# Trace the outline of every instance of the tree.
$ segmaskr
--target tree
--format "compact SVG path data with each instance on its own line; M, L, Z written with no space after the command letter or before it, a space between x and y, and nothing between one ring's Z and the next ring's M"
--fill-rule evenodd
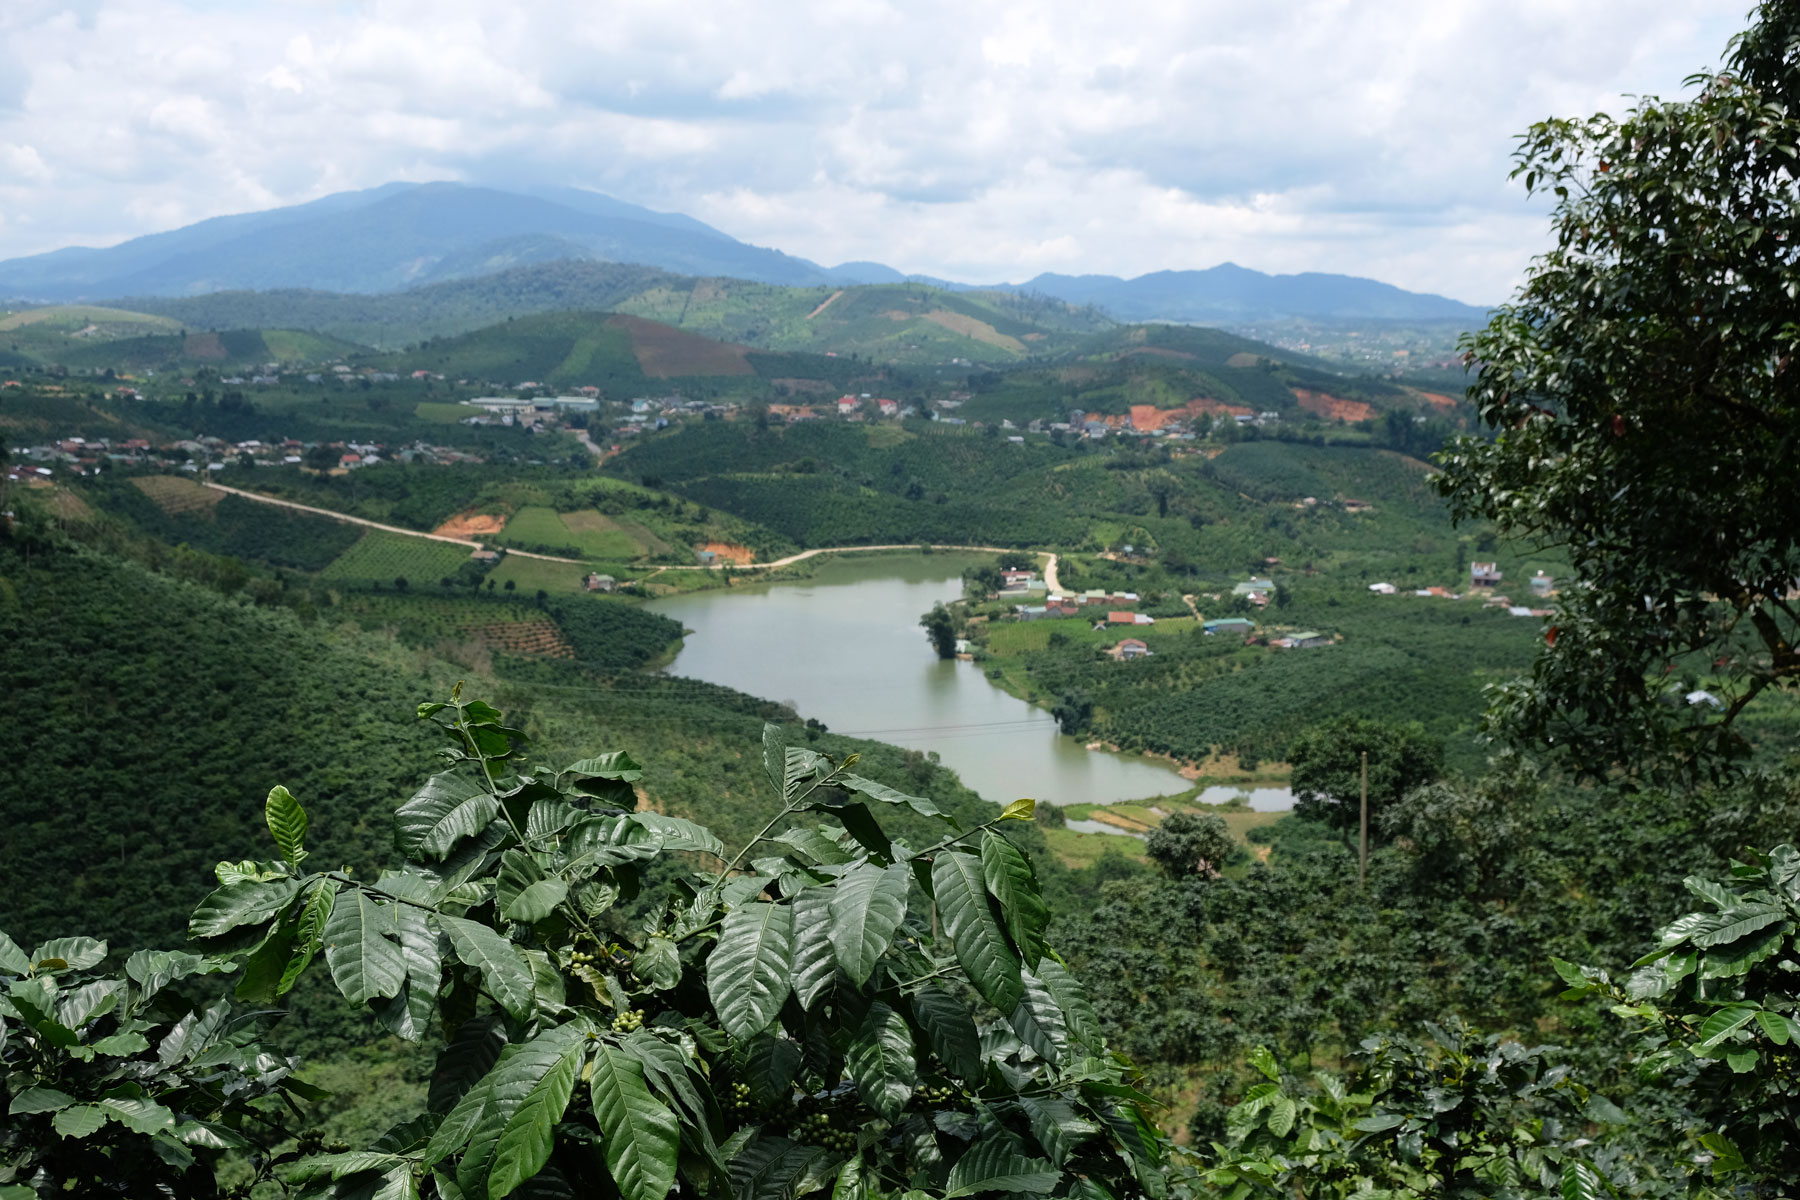
M1025 1189L1045 1197L1162 1197L1163 1146L1119 1057L1108 1051L1086 992L1042 941L1049 917L1030 863L1001 830L1033 816L1026 799L967 829L931 802L851 773L857 756L837 762L764 727L763 767L780 803L770 821L733 854L704 826L635 807L640 765L618 751L556 769L522 765L522 734L458 689L449 702L419 708L449 736L451 764L395 812L396 846L407 862L374 882L308 866L306 812L282 787L271 791L266 816L281 858L249 864L199 906L193 928L204 939L252 948L239 994L266 1005L321 960L340 992L402 1038L445 1037L425 1117L398 1125L370 1148L307 1158L280 1171L308 1197L614 1195L629 1200L708 1194L882 1196L913 1190L940 1197ZM874 813L904 808L941 832L920 850L889 838ZM635 902L650 879L671 881L670 893L645 905Z
M1302 733L1288 749L1296 814L1308 819L1324 821L1336 830L1349 831L1360 827L1362 755L1367 752L1370 829L1376 829L1382 811L1416 788L1435 781L1443 773L1443 748L1416 723L1393 725L1351 716Z
M1224 820L1215 814L1184 812L1171 813L1146 839L1146 852L1172 878L1215 877L1237 846Z
M1523 743L1558 748L1589 773L1717 772L1747 750L1735 720L1763 692L1800 683L1800 610L1789 597L1800 570L1800 442L1800 320L1800 194L1795 185L1800 136L1800 7L1766 0L1731 45L1723 71L1693 76L1688 101L1645 100L1622 117L1543 121L1523 136L1515 171L1530 190L1554 194L1554 246L1533 264L1518 295L1463 345L1479 370L1471 394L1493 439L1460 438L1441 454L1439 484L1457 517L1493 520L1505 532L1567 552L1575 572L1529 677L1496 690L1491 724Z
M957 638L954 618L946 606L940 602L921 618L920 624L924 628L936 654L941 660L954 658Z
M1078 691L1065 691L1051 707L1051 713L1058 723L1060 731L1066 735L1076 735L1086 728L1093 711L1093 700L1087 693Z

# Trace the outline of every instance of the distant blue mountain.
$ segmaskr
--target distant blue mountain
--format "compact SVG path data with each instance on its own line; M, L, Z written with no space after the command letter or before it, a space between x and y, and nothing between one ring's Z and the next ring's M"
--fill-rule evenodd
M832 283L826 269L805 260L743 243L688 216L660 213L594 193L559 187L528 194L446 183L389 185L268 212L222 217L104 249L74 248L0 263L0 294L25 299L67 301L126 296L182 296L220 291L300 288L355 293L384 292L554 259L585 258L644 264L689 275L737 277L790 286Z
M265 212L220 217L102 249L72 248L0 262L0 296L36 302L191 296L223 291L301 289L346 293L382 293L546 263L582 259L645 265L689 276L723 276L791 287L918 282L959 290L979 286L902 273L877 262L849 262L830 268L774 250L748 245L687 215L654 211L591 191L563 187L510 190L450 183L395 183ZM1159 272L1128 280L1112 276L1043 274L1022 285L995 285L997 290L1030 291L1102 309L1118 320L1230 324L1289 316L1362 320L1484 320L1484 310L1438 296L1416 294L1368 279L1312 273L1274 277L1228 263L1206 270Z
M1052 296L1077 305L1096 305L1123 322L1154 320L1215 324L1228 324L1285 317L1360 320L1455 320L1484 324L1487 310L1436 295L1415 293L1367 278L1319 273L1269 275L1228 262L1206 270L1161 271L1129 279L1106 275L1042 274L1024 284L1005 287Z

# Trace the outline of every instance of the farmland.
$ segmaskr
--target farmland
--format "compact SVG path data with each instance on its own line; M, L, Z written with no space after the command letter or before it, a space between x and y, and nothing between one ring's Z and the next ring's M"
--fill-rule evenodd
M370 529L320 572L320 578L327 581L394 586L402 578L411 586L436 585L440 578L452 576L471 558L468 547Z

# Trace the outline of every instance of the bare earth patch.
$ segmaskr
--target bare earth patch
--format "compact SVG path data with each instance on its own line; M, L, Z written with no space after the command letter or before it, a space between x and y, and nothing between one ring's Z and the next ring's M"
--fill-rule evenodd
M753 374L754 370L748 361L746 347L715 341L665 325L626 315L615 315L608 322L629 334L641 370L650 378L669 378L691 376L740 376Z
M461 538L474 538L502 533L507 519L502 515L466 512L455 515L431 532L439 535Z
M702 549L712 551L720 561L727 561L737 565L750 565L754 560L754 552L747 547L721 542L709 542L702 545Z
M1024 344L1015 338L1001 333L989 324L969 316L944 310L934 310L923 315L925 319L971 339L1021 354L1025 349Z
M189 358L203 360L223 360L226 356L226 351L218 334L211 332L189 333L184 344L184 355Z
M1293 388L1293 392L1300 407L1305 410L1330 419L1357 422L1367 419L1373 415L1374 409L1366 403L1342 399L1325 393Z
M811 320L819 315L842 295L844 291L840 290L834 292L807 315L806 320Z
M1435 408L1443 410L1454 409L1458 402L1450 396L1439 393L1421 391L1417 393Z

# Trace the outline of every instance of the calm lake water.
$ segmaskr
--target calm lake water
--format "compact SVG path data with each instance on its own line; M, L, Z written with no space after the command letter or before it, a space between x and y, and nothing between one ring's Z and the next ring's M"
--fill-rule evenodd
M1060 734L1049 713L1018 700L990 682L975 663L938 661L917 621L935 602L960 596L960 572L979 558L945 553L929 555L889 555L827 562L810 581L750 586L663 598L648 605L694 630L668 671L791 704L805 718L817 718L834 731L933 752L984 798L1002 803L1026 795L1051 803L1106 803L1179 793L1190 786L1176 771L1147 761L1085 749L1082 743Z

